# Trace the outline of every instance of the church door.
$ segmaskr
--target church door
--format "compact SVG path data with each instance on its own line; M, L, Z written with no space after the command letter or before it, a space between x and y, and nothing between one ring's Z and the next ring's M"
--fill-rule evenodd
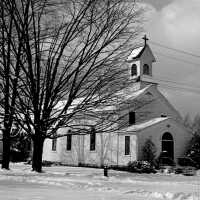
M167 156L173 159L174 159L174 145L173 136L168 132L167 132L163 134L162 139L162 152L165 152Z

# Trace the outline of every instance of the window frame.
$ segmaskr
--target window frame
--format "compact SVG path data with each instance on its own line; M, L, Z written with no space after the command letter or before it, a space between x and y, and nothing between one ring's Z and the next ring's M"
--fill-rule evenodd
M90 134L90 151L95 151L96 149L96 135L95 130L93 127Z
M125 148L124 152L125 156L129 156L130 154L130 136L125 136Z
M71 151L72 149L72 134L68 134L70 135L67 135L66 142L66 151Z
M138 74L137 65L136 64L132 64L131 67L131 76L137 76ZM134 69L134 70L133 71L133 69ZM134 73L133 74L133 72L134 72Z
M143 75L150 75L150 66L148 64L144 64L143 67Z
M57 138L53 138L52 141L52 145L51 149L53 152L57 151Z

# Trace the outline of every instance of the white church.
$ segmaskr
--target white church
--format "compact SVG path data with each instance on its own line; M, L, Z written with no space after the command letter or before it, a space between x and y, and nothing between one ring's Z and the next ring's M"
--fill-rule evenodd
M146 42L144 46L134 49L127 60L130 78L134 80L128 92L129 98L128 98L130 106L120 110L119 115L123 114L127 114L125 119L128 125L120 131L112 133L83 135L68 135L64 137L51 140L47 139L45 142L43 152L43 160L48 161L59 162L64 164L77 166L82 165L101 166L106 165L111 166L122 166L127 165L129 161L143 160L143 152L142 150L147 139L150 139L156 145L156 155L158 156L164 151L177 163L177 158L183 156L185 152L192 135L188 131L184 126L180 115L174 107L169 102L157 88L158 84L153 79L153 63L155 62L155 58L149 46ZM135 111L134 106L136 101L150 102ZM67 131L64 128L57 130L61 132Z

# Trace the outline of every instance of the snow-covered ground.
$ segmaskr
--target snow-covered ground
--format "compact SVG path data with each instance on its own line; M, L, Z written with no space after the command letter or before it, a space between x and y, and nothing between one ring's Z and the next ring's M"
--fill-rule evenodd
M29 165L19 164L11 164L11 171L0 170L0 200L63 200L111 200L178 200L200 200L200 176L187 176L171 174L138 174L109 170L109 177L104 177L102 169L71 167L62 166L48 167L43 167L44 173L39 174L31 171L31 167Z

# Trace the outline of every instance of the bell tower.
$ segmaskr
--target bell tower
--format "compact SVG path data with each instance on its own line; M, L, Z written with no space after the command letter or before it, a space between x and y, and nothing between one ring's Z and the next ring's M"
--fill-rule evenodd
M144 44L141 46L137 48L133 49L127 60L129 68L129 73L130 79L134 82L140 83L140 89L150 84L155 84L155 83L152 78L153 72L152 68L153 70L152 64L156 61L151 49L147 43L148 39L145 34L145 36L142 39L144 40Z

